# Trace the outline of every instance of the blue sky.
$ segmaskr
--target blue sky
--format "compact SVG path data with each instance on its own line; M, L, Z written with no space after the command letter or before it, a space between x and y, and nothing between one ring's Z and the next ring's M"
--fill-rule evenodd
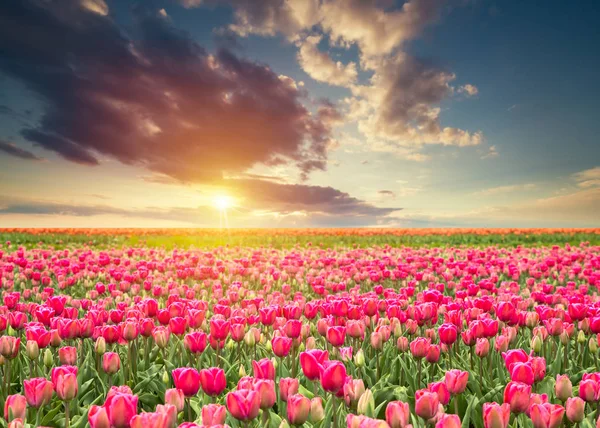
M227 199L230 226L379 226L600 227L600 129L597 82L600 5L596 2L535 2L468 0L361 1L357 0L267 0L255 3L236 0L127 1L79 0L67 9L58 2L23 1L21 5L3 4L0 9L7 22L0 26L0 145L0 226L219 226L219 213L214 200ZM82 42L62 42L76 37Z

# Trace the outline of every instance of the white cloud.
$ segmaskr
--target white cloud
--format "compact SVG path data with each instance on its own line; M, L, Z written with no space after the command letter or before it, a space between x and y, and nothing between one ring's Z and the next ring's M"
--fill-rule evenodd
M573 175L573 179L577 182L577 186L583 188L587 188L600 187L600 167L595 167L590 169L579 172Z
M356 64L352 62L345 64L339 61L335 61L326 53L319 50L318 45L322 37L318 36L310 36L300 43L300 48L298 54L298 61L303 70L315 80L337 86L347 86L355 82L357 77L357 71Z
M455 74L438 66L418 59L405 52L405 42L418 38L425 28L438 20L446 3L442 0L409 0L393 10L393 2L354 0L221 0L234 8L235 21L229 28L243 37L252 34L267 36L281 34L298 46L298 63L316 81L351 88L351 96L344 100L348 109L346 120L357 122L359 132L367 139L368 144L382 148L406 159L421 161L429 158L421 152L424 145L431 144L462 147L480 145L484 138L482 132L441 125L441 102L456 93L473 96L479 92L474 84L466 84L458 88L452 86ZM317 47L323 35L332 46L345 47L356 46L361 64L350 62L346 64L333 60L329 54ZM218 4L219 0L180 0L187 8L203 4ZM373 76L366 84L356 84L360 69Z
M458 92L467 96L471 97L477 95L479 91L477 87L473 85L469 84L467 84L460 87L459 86Z
M481 159L488 159L497 157L499 154L495 145L491 145L489 148L487 153L481 156Z
M90 11L98 14L104 16L108 15L109 9L107 5L104 0L81 0L81 5L86 9Z
M490 196L494 195L511 193L525 191L533 190L537 188L536 184L530 183L524 184L510 185L500 186L494 187L482 190L472 193L472 195L479 196Z

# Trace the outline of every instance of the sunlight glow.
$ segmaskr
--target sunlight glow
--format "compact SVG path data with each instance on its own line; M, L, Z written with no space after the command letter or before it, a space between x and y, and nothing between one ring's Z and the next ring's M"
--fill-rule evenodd
M219 195L214 198L213 203L213 204L218 210L223 211L227 210L228 208L232 207L233 203L232 199L228 196L224 195Z

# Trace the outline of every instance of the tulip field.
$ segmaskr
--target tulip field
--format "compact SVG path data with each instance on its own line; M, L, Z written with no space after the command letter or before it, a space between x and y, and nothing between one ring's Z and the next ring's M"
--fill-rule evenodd
M0 230L0 399L3 410L2 427L182 428L199 427L417 428L600 427L600 230L520 230L404 231L383 229L242 231L73 230Z

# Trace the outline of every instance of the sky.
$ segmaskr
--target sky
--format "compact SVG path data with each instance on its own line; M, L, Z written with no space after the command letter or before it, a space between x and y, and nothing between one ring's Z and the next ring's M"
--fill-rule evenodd
M596 75L600 65L600 3L592 1L438 0L70 0L0 1L0 227L355 227L600 227L600 86Z

